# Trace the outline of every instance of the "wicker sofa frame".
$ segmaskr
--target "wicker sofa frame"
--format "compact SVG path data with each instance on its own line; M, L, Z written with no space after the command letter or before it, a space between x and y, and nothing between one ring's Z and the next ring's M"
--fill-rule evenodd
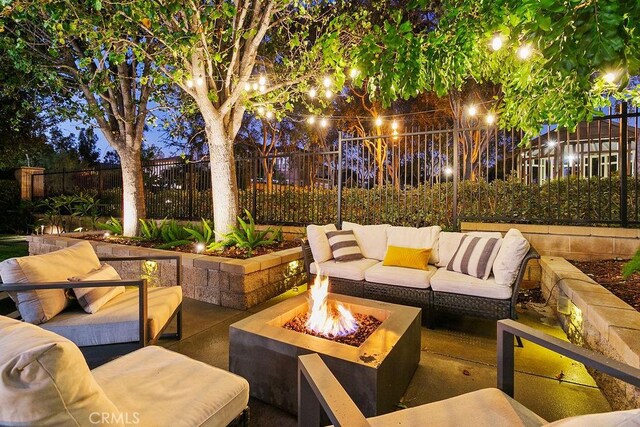
M434 312L440 312L499 320L517 318L516 305L521 284L529 261L541 258L532 246L521 262L515 282L512 286L512 296L508 299L497 299L453 293L434 291L430 288L422 289L362 281L357 281L333 277L329 277L329 286L330 292L355 296L403 305L407 305L422 308L423 312L422 320L426 325L431 326ZM315 262L307 239L302 239L302 246L305 268L311 280L316 276L310 272L311 263Z

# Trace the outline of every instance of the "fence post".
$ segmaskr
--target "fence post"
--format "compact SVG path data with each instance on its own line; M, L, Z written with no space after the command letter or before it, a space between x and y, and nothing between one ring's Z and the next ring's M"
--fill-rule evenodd
M194 163L190 161L187 164L186 182L188 193L188 212L189 220L194 220L194 208L195 178Z
M621 102L619 146L620 181L620 216L622 227L628 227L628 198L627 200L628 166L628 105L626 101Z
M342 223L342 183L343 179L342 174L342 131L339 131L338 136L338 163L337 167L338 175L338 179L337 183L338 187L337 196L337 226L340 230Z
M453 152L453 189L452 204L453 213L452 218L453 226L454 230L459 230L458 217L458 197L459 171L459 156L458 152L459 148L459 125L457 117L454 117Z
M103 183L102 170L102 165L98 163L97 168L98 188L98 192L97 196L99 200L102 198Z

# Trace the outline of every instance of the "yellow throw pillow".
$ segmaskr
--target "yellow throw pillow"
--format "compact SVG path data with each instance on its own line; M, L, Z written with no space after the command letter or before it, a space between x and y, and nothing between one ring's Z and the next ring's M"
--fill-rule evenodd
M388 246L386 254L383 261L383 266L393 266L411 268L415 269L428 270L428 262L430 258L432 250L431 248L418 249L394 246Z

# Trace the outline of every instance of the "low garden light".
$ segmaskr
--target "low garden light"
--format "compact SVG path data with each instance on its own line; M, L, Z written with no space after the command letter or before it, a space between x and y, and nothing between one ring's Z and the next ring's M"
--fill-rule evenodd
M501 35L495 35L491 41L491 47L493 51L497 51L501 49L503 47L504 43L503 39Z
M112 236L111 235L109 232L105 232L104 234L104 238L107 239Z
M257 111L259 115L264 115L265 111L265 108L261 106L259 107L258 107Z
M205 249L205 244L201 242L198 242L195 246L196 253L203 253Z

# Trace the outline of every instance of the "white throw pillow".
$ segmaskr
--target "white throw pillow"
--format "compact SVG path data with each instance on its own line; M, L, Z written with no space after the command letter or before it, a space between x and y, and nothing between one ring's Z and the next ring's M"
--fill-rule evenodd
M485 280L489 277L493 264L501 245L502 239L473 236L465 235L462 239L457 251L447 266L447 270L465 274Z
M493 264L493 273L495 278L496 284L510 286L515 282L520 264L526 255L530 248L530 244L524 237L520 231L512 228L505 235L502 244Z
M387 233L387 246L394 246L419 249L428 248L432 249L431 255L429 263L436 264L439 262L439 253L438 246L439 236L441 232L441 227L435 226L418 228L412 227L403 227L391 226L386 229Z
M387 236L386 231L390 226L389 224L373 225L362 225L345 221L342 225L342 230L352 230L364 257L370 259L383 260L386 252L387 244Z
M112 287L91 287L73 288L74 293L80 305L87 313L94 314L106 303L116 296L125 292L125 286L114 286ZM71 277L67 280L74 282L99 281L117 281L122 280L120 276L114 268L105 263L102 267L84 275Z
M337 231L335 224L329 224L322 226L314 225L310 225L306 227L307 237L315 262L320 263L325 262L333 258L332 252L326 233L332 231Z
M439 260L436 264L437 267L446 267L456 252L465 233L455 232L448 232L442 231L439 236L438 243Z

